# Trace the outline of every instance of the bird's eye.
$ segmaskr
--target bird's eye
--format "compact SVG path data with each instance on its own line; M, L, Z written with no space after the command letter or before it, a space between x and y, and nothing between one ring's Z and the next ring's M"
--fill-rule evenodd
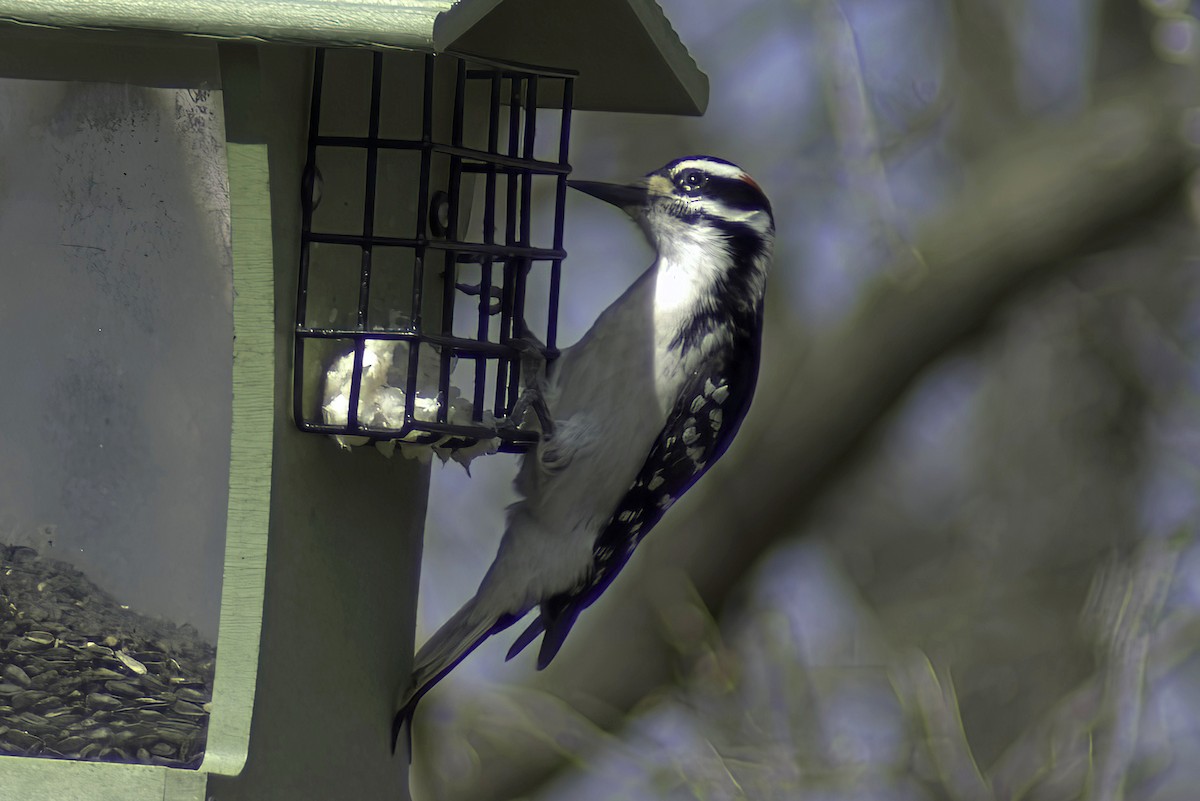
M683 192L687 194L696 194L706 185L708 178L706 174L698 170L686 170L676 178L676 186Z

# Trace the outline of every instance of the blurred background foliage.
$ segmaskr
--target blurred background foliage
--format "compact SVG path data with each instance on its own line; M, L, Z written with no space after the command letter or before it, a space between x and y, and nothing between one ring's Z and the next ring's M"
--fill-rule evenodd
M778 234L759 393L743 433L724 461L672 511L607 595L583 617L556 663L537 675L528 654L505 665L506 637L488 643L429 697L417 719L414 788L418 799L1194 799L1200 782L1200 365L1200 184L1193 173L1200 136L1200 2L1175 0L661 0L683 40L712 81L712 100L703 119L577 113L572 142L575 176L624 181L685 153L712 153L743 165L773 199ZM470 480L454 465L435 471L427 530L418 641L474 591L498 544L516 459L496 456L477 461ZM622 215L580 196L570 199L561 342L571 343L649 262L651 253Z

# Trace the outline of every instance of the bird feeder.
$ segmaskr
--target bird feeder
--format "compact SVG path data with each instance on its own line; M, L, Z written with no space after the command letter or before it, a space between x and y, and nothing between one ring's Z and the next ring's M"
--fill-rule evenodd
M423 463L335 444L390 443L457 454L526 448L539 435L531 420L512 419L525 360L556 356L557 293L566 287L563 204L573 110L699 114L708 86L653 0L558 3L518 0L265 3L60 0L0 0L0 329L6 380L0 427L6 473L0 477L0 801L406 798L406 765L388 749L393 704L410 671L428 470Z

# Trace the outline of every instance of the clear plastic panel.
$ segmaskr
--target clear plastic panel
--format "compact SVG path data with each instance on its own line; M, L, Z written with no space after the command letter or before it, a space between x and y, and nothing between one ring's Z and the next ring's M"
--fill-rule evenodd
M0 405L0 727L0 753L197 766L203 753L211 691L224 553L231 415L232 297L229 208L220 92L87 83L0 80L0 362L4 367Z

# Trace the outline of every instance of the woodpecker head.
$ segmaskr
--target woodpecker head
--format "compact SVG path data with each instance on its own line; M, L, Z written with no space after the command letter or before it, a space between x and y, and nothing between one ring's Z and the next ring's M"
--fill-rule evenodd
M655 268L660 279L654 303L684 309L689 317L715 320L745 315L752 320L741 325L757 325L773 248L774 222L770 203L757 183L739 167L727 161L704 155L678 159L628 185L569 180L570 186L621 208L639 224L657 253ZM707 323L698 327L687 322L691 333L706 330Z
M570 186L621 208L641 226L653 245L659 250L672 239L688 238L708 232L712 234L749 233L763 239L768 247L774 231L773 217L770 203L757 183L739 167L725 160L707 156L691 156L675 160L631 184L614 184L586 181L567 181Z

